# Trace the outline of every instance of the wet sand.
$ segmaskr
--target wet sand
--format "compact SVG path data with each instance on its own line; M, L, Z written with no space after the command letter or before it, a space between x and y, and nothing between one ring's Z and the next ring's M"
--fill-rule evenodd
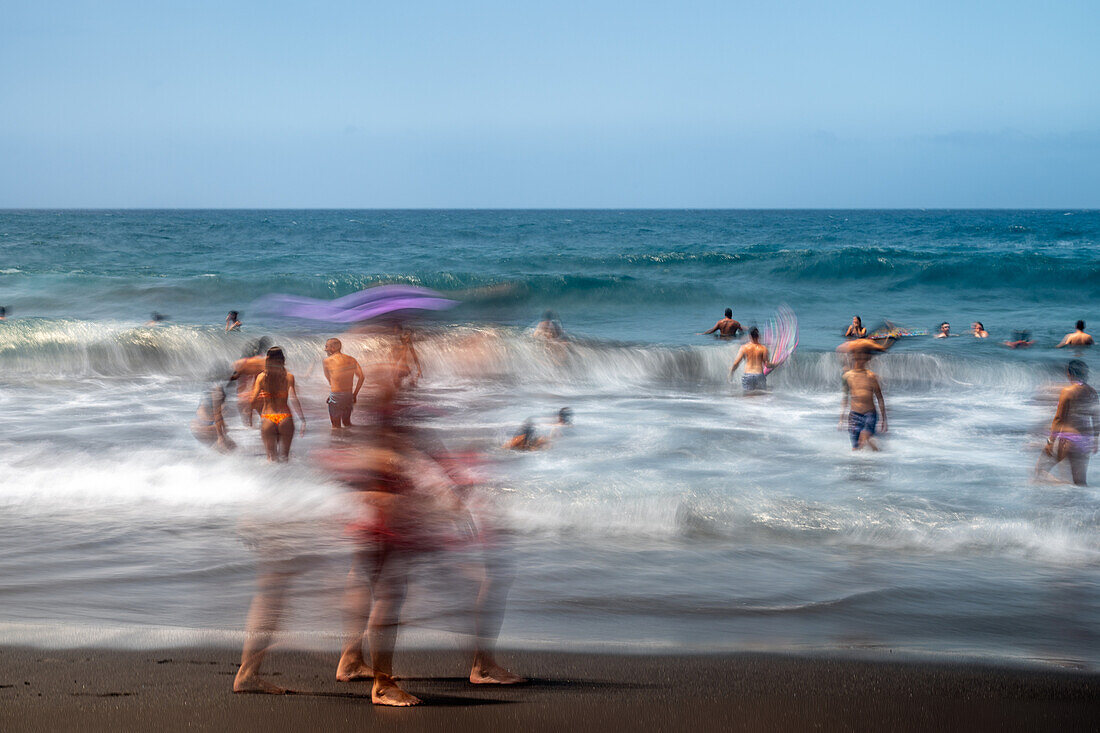
M1100 729L1100 674L1059 669L858 659L845 656L802 656L754 653L710 655L623 655L528 652L501 653L501 661L532 680L526 685L507 688L469 685L464 657L456 652L399 652L396 666L405 687L425 701L414 709L385 709L370 705L369 682L337 683L333 677L336 654L274 650L265 664L273 682L299 691L287 696L235 695L230 692L239 652L226 648L176 649L163 651L53 650L0 647L0 730L362 730L364 726L403 730L556 731L583 730L934 730L1093 730Z

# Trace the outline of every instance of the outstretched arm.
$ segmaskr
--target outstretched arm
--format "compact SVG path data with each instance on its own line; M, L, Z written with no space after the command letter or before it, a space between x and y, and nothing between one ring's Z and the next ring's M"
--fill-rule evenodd
M1069 335L1067 334L1055 348L1062 348L1069 344L1068 343Z
M715 332L719 329L719 326L716 322L716 325L710 329L704 332L700 332L700 333L696 335L707 335L711 334Z

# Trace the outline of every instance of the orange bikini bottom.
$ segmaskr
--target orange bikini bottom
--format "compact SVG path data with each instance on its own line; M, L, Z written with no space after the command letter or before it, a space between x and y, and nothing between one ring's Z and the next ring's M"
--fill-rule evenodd
M269 413L267 414L263 414L262 417L269 420L276 425L280 425L282 421L292 417L290 413Z

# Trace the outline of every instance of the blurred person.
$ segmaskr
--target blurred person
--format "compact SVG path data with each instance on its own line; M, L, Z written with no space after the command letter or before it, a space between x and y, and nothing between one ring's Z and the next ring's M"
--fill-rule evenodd
M329 338L325 345L325 351L328 355L323 361L324 375L330 386L330 394L327 400L328 410L333 430L343 427L352 427L351 418L353 406L357 399L364 380L364 373L358 361L352 357L342 353L342 342L336 338Z
M988 332L984 329L984 325L980 322L974 322L971 327L971 332L973 337L983 339L989 336Z
M726 308L723 317L710 329L696 335L707 335L718 332L718 338L726 339L735 338L738 334L744 330L741 324L732 318L732 309Z
M1055 348L1062 348L1068 346L1075 346L1080 347L1093 345L1094 341L1093 337L1084 331L1086 323L1082 320L1078 320L1075 326L1076 330L1066 335Z
M231 309L228 314L225 321L225 333L229 333L231 331L240 331L242 324L239 318L239 312Z
M533 337L550 341L560 340L564 338L564 332L559 321L553 311L548 310L544 312L542 319L537 325L532 333Z
M8 307L4 306L0 306L0 321L6 320L8 313Z
M270 339L265 336L249 345L244 351L241 358L233 363L233 372L229 380L237 382L237 399L238 409L243 424L251 426L254 408L252 402L252 387L256 377L263 371L266 358L266 351L271 345Z
M1004 345L1013 349L1030 348L1034 343L1031 337L1030 331L1024 329L1014 331L1011 340L1004 342Z
M528 419L523 424L510 440L505 443L503 447L509 450L516 450L525 451L538 450L548 446L549 440L544 437L538 436L532 420Z
M297 396L294 376L285 369L285 355L280 347L274 346L268 349L263 372L256 378L251 395L252 406L257 406L262 417L261 436L270 462L285 462L289 457L290 448L294 435L294 420L289 408L292 404L301 424L300 431L304 435L306 425L304 414Z
M144 325L151 327L158 326L167 321L168 317L167 315L156 312L153 312L150 317L150 320Z
M1100 435L1100 409L1096 390L1088 384L1088 366L1082 361L1075 359L1068 362L1065 373L1070 384L1061 390L1048 439L1035 466L1035 479L1055 480L1051 473L1053 467L1062 461L1068 459L1073 484L1085 487L1088 466L1092 454L1097 452Z
M394 376L401 388L414 388L423 375L422 368L413 340L413 333L411 329L396 327L398 338L391 352L391 359L395 369ZM415 367L416 373L413 377L413 367Z
M767 346L761 343L758 327L753 326L749 332L750 341L742 345L729 371L730 380L738 367L743 360L745 364L745 371L741 381L744 392L758 392L765 391L767 387L765 369L771 369L776 366L769 361L769 354Z
M226 396L222 384L225 380L224 373L219 372L211 376L212 383L204 393L201 399L191 426L192 434L203 444L212 447L220 452L226 453L236 448L236 444L228 435L223 416L223 408Z
M843 387L842 408L838 429L843 430L846 418L853 451L867 446L876 451L880 450L873 438L877 431L885 434L888 428L885 404L879 381L875 373L866 368L871 357L865 352L857 352L852 355L852 368L844 373L842 380ZM881 429L877 427L879 416L875 406L876 399L881 411Z
M950 333L950 326L948 322L944 322L940 324L939 329L934 338L947 338L952 336L953 334Z
M857 315L853 317L852 322L848 327L844 335L845 338L854 339L859 339L866 338L868 333L866 328L862 324L861 317Z

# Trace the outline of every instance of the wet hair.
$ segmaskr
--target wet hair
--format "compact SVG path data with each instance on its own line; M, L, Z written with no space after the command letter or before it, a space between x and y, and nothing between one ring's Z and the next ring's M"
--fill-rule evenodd
M287 384L287 372L285 366L285 355L281 347L273 346L267 350L264 369L266 391L270 393L285 391Z
M238 311L233 310L228 312L227 321L228 319L237 320L239 316L239 315Z
M853 318L862 329L862 321L860 316L854 314Z
M1078 320L1076 323L1076 328L1083 331L1085 327L1085 322L1082 320Z
M732 309L728 308L726 308L724 314L726 318L732 318Z
M754 325L749 332L750 337L754 340L759 340L759 329Z
M1027 342L1030 338L1030 331L1025 329L1023 330L1017 330L1013 331L1013 341L1018 342Z
M1067 374L1071 380L1076 381L1083 382L1087 381L1089 372L1088 366L1084 361L1077 359L1073 359L1068 362L1066 368Z
M5 317L7 314L7 307L1 306L0 307L0 317Z
M535 434L533 423L531 419L527 419L515 434L517 438L522 437L525 443L528 443L534 440Z
M167 316L163 314L154 311L151 315L151 320L154 322L160 322L166 320Z
M949 323L947 322L941 322L940 326L938 326L942 329L945 326L949 326Z
M271 338L264 336L246 346L242 353L242 358L250 358L264 354L272 345Z
M331 337L326 342L326 347L330 343L335 343L335 345L338 350L342 349L342 343L339 338Z
M982 322L978 321L980 322L975 322L979 330L985 330L983 325Z
M571 408L567 407L564 407L559 410L558 417L560 422L564 424L568 425L572 424L572 418L573 412Z
M555 320L555 316L554 311L548 310L543 313L543 320Z

